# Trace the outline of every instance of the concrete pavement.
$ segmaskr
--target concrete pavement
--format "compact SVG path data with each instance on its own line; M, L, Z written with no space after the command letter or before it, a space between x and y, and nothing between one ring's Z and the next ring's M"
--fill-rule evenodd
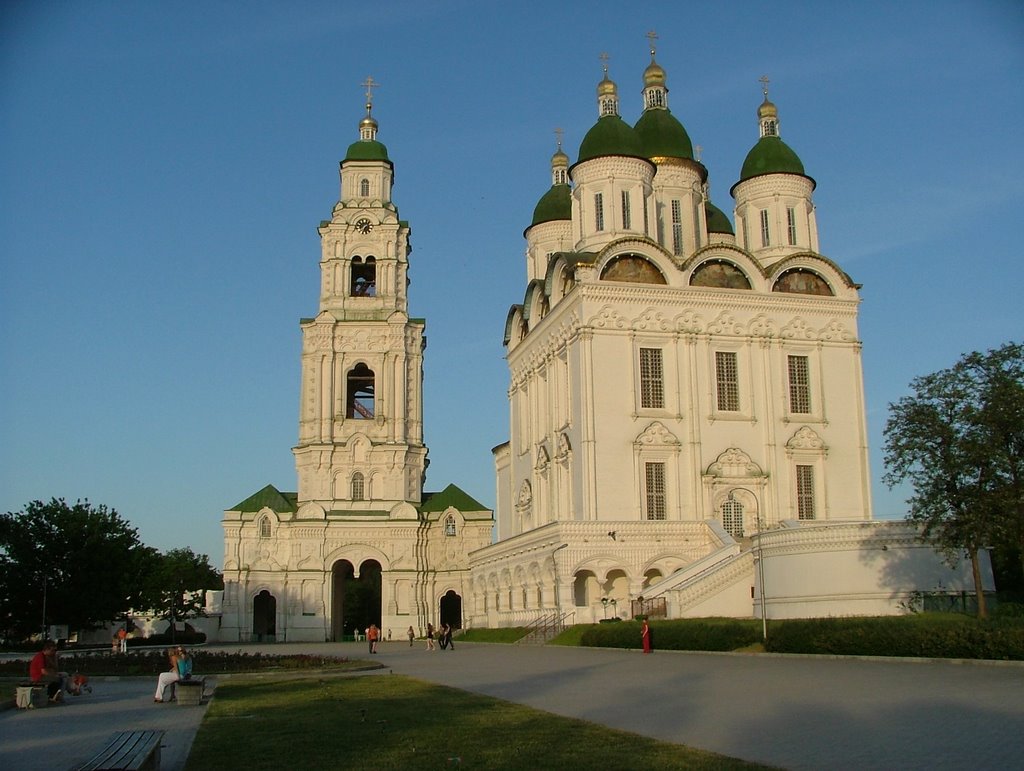
M1020 767L1024 753L1024 666L994 664L669 652L660 650L647 657L637 651L457 644L454 651L426 652L422 643L382 642L378 656L367 656L365 643L240 646L218 645L210 648L281 653L321 653L376 660L390 671L673 742L789 769L1000 769ZM112 732L128 728L159 728L168 732L162 768L182 769L204 709L152 704L153 678L95 681L95 691L63 707L0 713L0 768L65 770L91 755Z
M67 771L86 761L101 749L112 734L124 730L156 729L166 731L161 751L161 770L166 771L182 771L207 703L197 707L180 706L176 703L157 704L153 702L156 678L93 678L93 692L76 697L68 696L65 704L26 710L10 709L0 712L0 768L21 771ZM208 692L216 684L208 678L206 688Z

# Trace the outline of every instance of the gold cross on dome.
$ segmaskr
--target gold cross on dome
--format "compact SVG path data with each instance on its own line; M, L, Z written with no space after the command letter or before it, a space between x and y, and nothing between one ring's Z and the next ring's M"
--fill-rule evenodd
M652 30L648 32L647 31L646 36L650 42L650 53L653 61L655 54L655 42L658 38L658 36L654 30Z
M767 75L763 75L759 80L762 85L762 89L765 99L767 99L768 93L768 89L769 79Z
M562 145L562 138L565 130L559 127L554 128L554 132L556 135L558 148L561 149Z
M608 62L610 58L606 52L602 52L599 56L599 58L602 62L603 70L606 77L608 73Z
M373 79L372 76L367 76L366 80L361 85L366 88L366 101L368 110L371 108L373 95L372 93L372 89L380 87L380 84Z

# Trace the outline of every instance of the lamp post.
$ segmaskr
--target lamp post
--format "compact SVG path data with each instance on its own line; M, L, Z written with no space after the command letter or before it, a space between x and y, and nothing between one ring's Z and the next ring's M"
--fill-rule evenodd
M613 617L617 618L617 599L613 598L609 601L612 607Z
M604 610L604 620L607 620L607 611L609 600L606 596L600 600Z
M762 533L761 528L761 520L759 516L757 519L757 541L758 545L757 554L758 576L761 612L763 641L767 641L766 607L763 556L763 546L761 538Z

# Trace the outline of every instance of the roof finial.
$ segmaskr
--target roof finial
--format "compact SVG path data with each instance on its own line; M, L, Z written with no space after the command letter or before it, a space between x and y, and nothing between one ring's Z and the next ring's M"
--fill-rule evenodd
M606 52L602 52L599 56L599 58L602 62L603 71L605 78L607 78L609 69L608 64L610 57Z
M373 99L372 89L375 88L380 87L380 84L373 79L372 76L367 76L366 80L362 84L366 89L366 108L368 117L371 113L372 107L372 97Z
M759 81L762 85L762 89L765 100L769 99L768 98L768 89L769 79L767 75L762 75Z
M557 147L558 150L561 150L562 146L562 138L564 133L564 129L557 127L553 130L556 135Z
M646 32L646 37L649 39L650 53L652 61L653 62L655 58L656 49L655 42L658 38L658 36L654 30Z

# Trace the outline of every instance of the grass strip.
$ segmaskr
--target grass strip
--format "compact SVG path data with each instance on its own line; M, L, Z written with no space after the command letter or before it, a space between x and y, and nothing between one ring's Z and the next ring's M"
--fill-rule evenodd
M576 769L752 769L760 766L695 749L663 742L576 719L566 718L508 702L395 675L346 678L312 678L271 682L227 682L219 685L195 740L185 769L189 771L216 769L347 768L369 766L377 768Z

